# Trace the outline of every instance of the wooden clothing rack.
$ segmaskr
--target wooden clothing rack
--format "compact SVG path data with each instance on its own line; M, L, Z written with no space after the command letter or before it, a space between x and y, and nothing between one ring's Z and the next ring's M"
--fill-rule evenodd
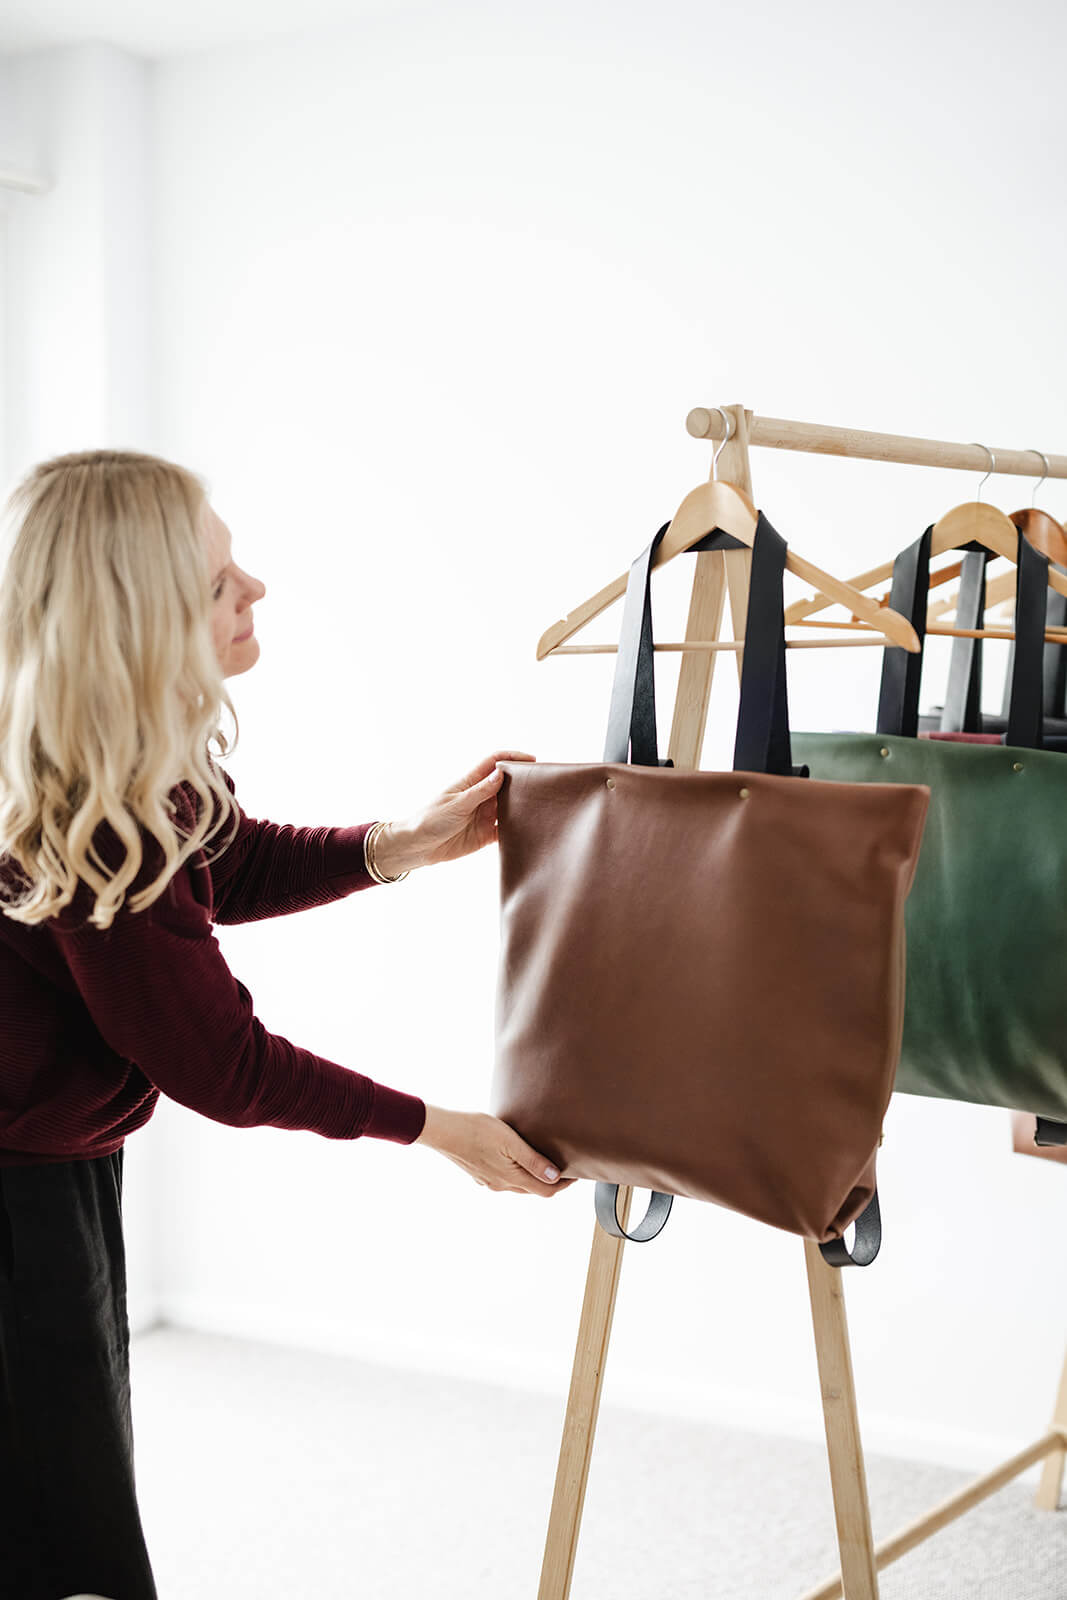
M804 1600L878 1600L878 1572L1039 1461L1045 1461L1036 1504L1051 1511L1057 1509L1067 1456L1067 1361L1049 1429L1040 1439L880 1545L874 1546L856 1402L841 1269L828 1266L814 1241L804 1243L841 1571L803 1596ZM568 1600L572 1579L625 1240L611 1236L595 1224L537 1600ZM717 476L752 495L748 445L980 471L990 466L986 447L757 417L737 404L722 409L730 419L728 437L718 455ZM744 638L750 550L697 554L685 639L701 641L718 640L725 599L729 595L735 640ZM676 767L696 770L701 758L716 652L705 647L683 653L668 752ZM728 429L718 409L699 408L688 414L687 431L696 438L722 440ZM1034 476L1035 451L995 449L995 472ZM1067 478L1067 456L1047 456L1048 478ZM619 1187L618 1217L627 1228L633 1188Z

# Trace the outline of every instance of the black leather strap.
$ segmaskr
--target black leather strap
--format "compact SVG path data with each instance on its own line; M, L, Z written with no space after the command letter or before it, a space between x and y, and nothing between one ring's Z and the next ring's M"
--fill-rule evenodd
M1042 664L1049 561L1019 532L1015 622L1016 644L1011 683L1007 744L1041 749L1043 737L1042 692ZM918 704L924 651L914 654L889 646L884 652L877 725L878 733L916 737L918 733ZM955 639L942 726L950 731L982 731L979 707L981 640ZM927 529L919 540L900 553L895 563L889 604L909 617L924 646L932 527ZM961 582L961 626L978 626L984 607L984 570L989 554L983 545L960 546L965 552Z
M626 592L603 758L605 762L659 765L655 701L654 650L651 608L651 571L653 557L670 525L666 522L658 531L650 544L632 564Z
M1067 646L1050 642L1045 648L1043 671L1043 708L1046 716L1064 718L1067 714ZM1050 588L1046 607L1046 627L1064 627L1067 623L1067 597ZM1052 566L1062 574L1067 573L1067 569L1053 562Z
M829 1265L839 1268L850 1265L869 1266L879 1253L882 1235L878 1194L876 1189L869 1204L856 1220L854 1246L850 1253L843 1237L819 1245L820 1252Z
M876 729L880 733L917 737L919 698L925 638L932 524L916 542L901 552L894 561L889 605L910 621L919 639L920 649L916 654L900 648L888 648L884 651Z
M1042 1147L1059 1146L1067 1146L1067 1124L1050 1120L1042 1117L1037 1117L1034 1140L1034 1144Z
M753 543L737 727L733 760L734 770L793 775L788 714L783 587L787 545L760 511Z
M1015 645L1008 716L1007 744L1041 749L1043 742L1043 665L1045 620L1048 591L1049 559L1029 542L1020 531L1018 535L1019 559L1016 583Z
M1062 719L1067 715L1067 644L1047 643L1044 648L1042 676L1043 680L1042 704L1044 717ZM1067 598L1050 587L1046 595L1046 628L1061 628L1067 625ZM1015 647L1014 641L1008 645L1009 653L1002 708L1002 717L1007 718L1009 711ZM1067 569L1054 562L1055 570L1065 574Z
M794 769L791 762L785 660L785 634L782 583L788 546L762 513L758 514L753 546L733 769L806 776L806 769ZM651 591L652 560L669 524L665 524L631 566L625 599L603 760L644 765L659 765L655 697ZM695 552L746 548L735 537L714 529L690 549Z
M597 1219L601 1227L610 1235L633 1242L647 1242L657 1236L667 1221L673 1202L673 1195L653 1190L644 1218L633 1232L627 1232L619 1220L617 1212L619 1185L597 1182L595 1192L595 1206Z

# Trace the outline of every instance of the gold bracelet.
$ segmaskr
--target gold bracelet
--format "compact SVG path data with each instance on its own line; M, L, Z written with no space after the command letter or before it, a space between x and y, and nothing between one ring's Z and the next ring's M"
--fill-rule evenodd
M409 875L409 871L405 871L392 877L382 874L375 861L375 845L379 834L388 824L383 821L379 821L370 828L365 836L364 847L364 857L367 870L374 881L380 884L395 883L403 880Z

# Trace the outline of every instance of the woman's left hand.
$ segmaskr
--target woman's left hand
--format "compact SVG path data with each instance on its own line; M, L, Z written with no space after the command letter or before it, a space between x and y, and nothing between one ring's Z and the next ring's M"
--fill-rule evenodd
M495 752L444 791L425 808L404 821L387 823L376 838L374 853L375 866L387 877L422 866L454 860L476 851L497 840L497 796L503 776L496 763L500 761L535 761L535 756L511 750Z

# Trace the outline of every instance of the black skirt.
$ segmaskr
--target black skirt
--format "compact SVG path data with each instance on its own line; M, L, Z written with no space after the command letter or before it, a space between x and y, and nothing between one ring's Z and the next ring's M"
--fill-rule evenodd
M122 1150L110 1156L47 1165L0 1167L0 1600L62 1600L87 1593L110 1600L158 1600L135 1493L131 1420L125 1258L121 1219Z

